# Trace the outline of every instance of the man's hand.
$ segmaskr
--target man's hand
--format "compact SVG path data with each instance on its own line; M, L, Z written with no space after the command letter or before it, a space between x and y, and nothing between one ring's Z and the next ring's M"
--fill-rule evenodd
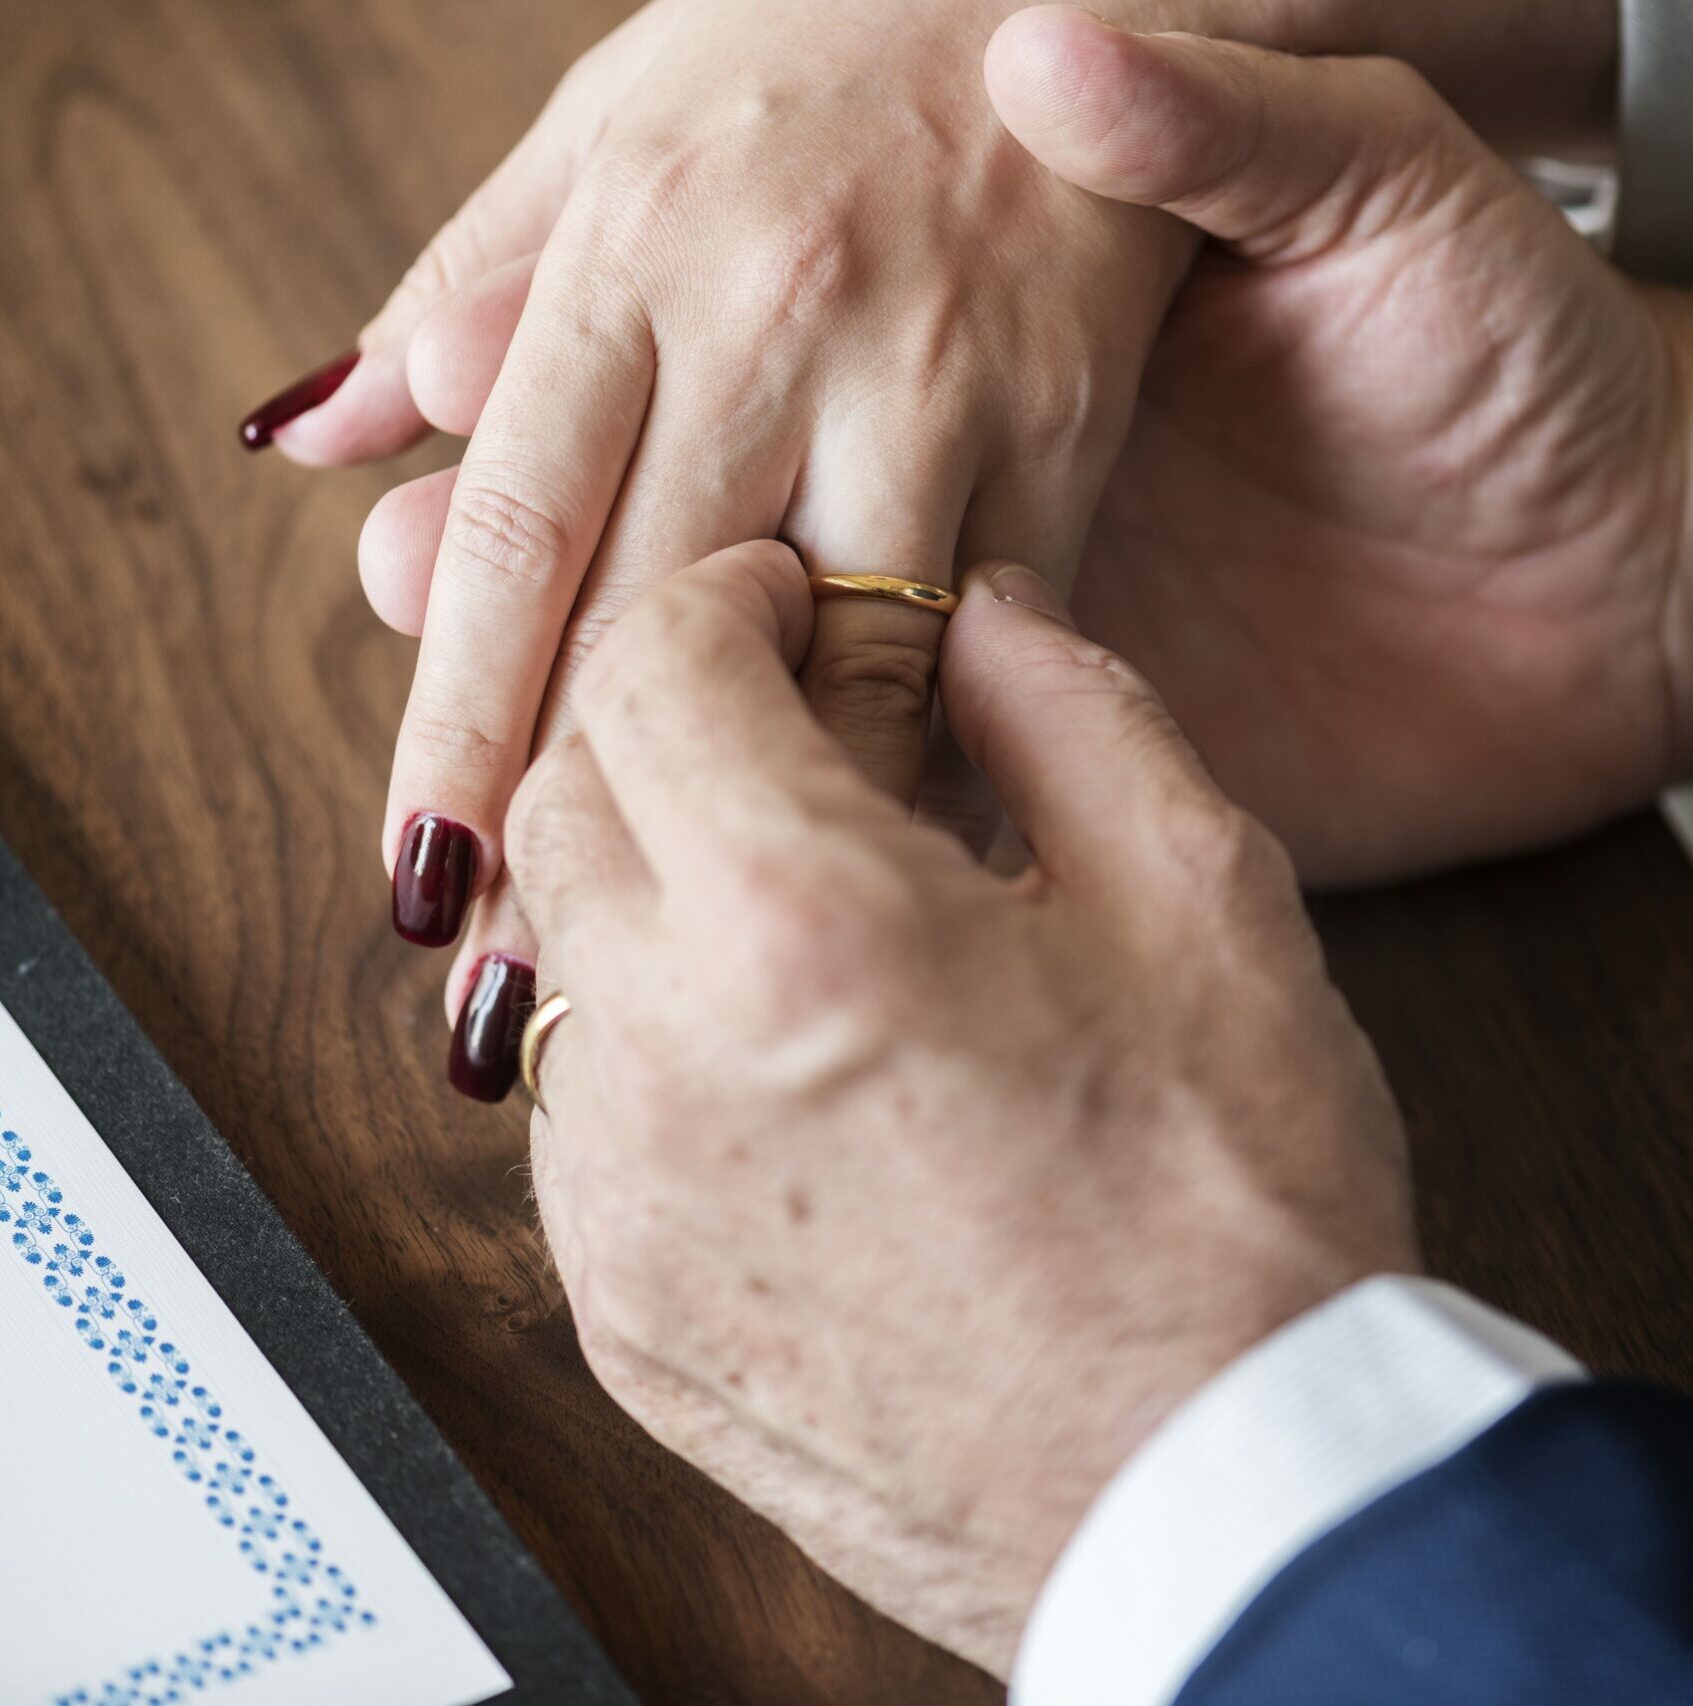
M1003 1674L1040 1582L1090 1499L1163 1416L1246 1346L1364 1274L1416 1267L1401 1128L1373 1054L1330 982L1281 848L1219 794L1147 685L1119 659L1077 635L1037 576L1007 567L974 576L941 650L941 697L964 748L990 776L1037 861L1015 884L990 876L950 836L912 824L818 726L791 678L810 636L812 604L798 561L778 544L730 549L679 575L624 616L584 666L577 689L581 731L540 760L515 802L508 840L522 902L542 936L542 987L562 984L576 1006L546 1044L533 1145L538 1199L591 1366L645 1427L782 1525L826 1567L892 1615Z
M1155 682L1227 790L1286 839L1307 879L1355 882L1573 834L1636 804L1693 764L1693 678L1688 659L1689 397L1669 331L1689 318L1686 300L1635 287L1607 266L1406 67L1388 62L1308 60L1186 37L1135 37L1068 8L1040 7L1006 23L987 55L989 90L1011 129L1058 174L1103 196L1174 211L1216 239L1184 289L1150 364L1131 439L1095 523L1076 603L1084 628L1122 649Z

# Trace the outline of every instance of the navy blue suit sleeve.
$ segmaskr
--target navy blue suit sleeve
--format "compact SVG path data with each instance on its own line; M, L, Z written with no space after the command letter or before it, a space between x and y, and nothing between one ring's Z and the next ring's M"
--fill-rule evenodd
M1457 1454L1396 1489L1323 1537L1276 1576L1216 1646L1180 1693L1175 1706L1693 1706L1693 1405L1666 1392L1630 1385L1586 1384L1543 1389Z

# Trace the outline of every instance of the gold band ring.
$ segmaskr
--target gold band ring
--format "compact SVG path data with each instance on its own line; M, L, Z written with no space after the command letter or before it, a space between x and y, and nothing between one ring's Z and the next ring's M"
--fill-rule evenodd
M918 606L948 617L958 608L959 600L957 593L935 585L878 574L831 574L810 577L814 599L853 597L884 599Z
M519 1062L522 1079L533 1101L545 1114L546 1110L539 1086L538 1077L540 1052L551 1030L573 1010L570 1000L561 993L553 993L540 1002L525 1024L520 1043Z

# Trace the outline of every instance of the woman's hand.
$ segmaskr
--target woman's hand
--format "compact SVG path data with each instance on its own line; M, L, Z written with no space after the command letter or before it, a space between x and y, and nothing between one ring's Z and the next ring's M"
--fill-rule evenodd
M489 891L448 991L449 1010L464 1008L452 1074L461 1087L497 1093L508 1081L512 979L526 979L528 932L499 879L504 809L531 756L568 727L567 682L592 639L644 586L715 549L750 537L785 536L815 572L878 572L947 585L957 560L1014 554L1067 586L1105 475L1121 449L1145 351L1193 246L1175 224L1089 196L1052 177L1004 132L981 88L980 59L1005 0L859 0L847 9L815 0L660 0L569 76L549 112L462 219L482 276L461 295L444 336L418 325L405 343L408 394L432 425L473 434L461 468L394 493L372 531L406 533L433 567L426 600L374 569L372 602L423 641L394 763L384 840L401 933L430 946L454 940L470 896ZM927 740L929 683L882 611L857 603L829 612L804 671L813 708L880 783L910 800ZM307 459L385 447L405 426L389 358L373 357L287 441ZM465 321L516 330L491 394L455 357ZM404 327L440 282L437 262L404 289L384 318ZM483 229L521 252L502 267Z
M1149 367L1133 431L1091 536L1076 605L1084 627L1128 654L1157 685L1227 790L1286 839L1307 879L1356 882L1570 835L1642 800L1693 763L1693 680L1688 671L1689 396L1668 328L1691 321L1687 301L1635 287L1606 265L1403 65L1301 59L1189 38L1135 38L1071 10L1043 6L1009 21L988 53L988 86L1008 125L1057 173L1104 196L1170 208L1217 238L1183 291ZM1217 162L1203 197L1172 195L1201 147Z
M1118 451L1146 339L1193 243L1171 227L1070 195L1009 150L982 99L977 59L1005 0L869 1L844 10L790 0L656 1L577 64L529 135L440 235L360 341L361 359L333 364L253 415L246 436L315 464L389 452L432 425L469 433L520 313L525 326L455 498L451 473L401 489L374 515L360 559L376 608L408 633L429 629L397 760L383 847L396 880L396 923L416 941L452 940L472 892L491 889L448 984L456 1081L486 1095L510 1081L502 1022L532 944L499 879L499 813L527 757L563 725L570 660L640 584L714 545L780 528L813 563L945 580L958 554L1017 553L1064 584L1105 469ZM1603 111L1615 17L1607 0L1573 2L1531 36L1452 0L1387 12L1362 0L1118 0L1141 27L1187 26L1310 49L1372 45L1412 55L1519 135L1580 133ZM823 623L806 678L812 702L882 784L909 796L920 765L928 685L878 614L847 610ZM581 603L562 665L559 635ZM475 968L474 1037L464 1023ZM431 569L441 585L424 618Z
M624 616L581 670L576 695L581 732L540 759L515 803L509 847L522 898L542 937L542 982L562 982L575 1007L545 1043L534 1149L537 1196L589 1361L612 1394L658 1437L781 1524L826 1567L893 1616L1003 1674L1039 1584L1087 1504L1158 1420L1242 1349L1360 1276L1417 1266L1400 1125L1372 1052L1332 986L1280 847L1218 793L1144 681L1070 627L1039 576L1009 566L973 577L941 650L941 700L965 750L985 768L1036 859L1015 884L987 874L952 837L911 823L813 720L790 675L810 640L812 601L794 556L771 543L724 552L671 581Z
M531 276L523 261L486 278L471 312L521 314L507 357L481 415L454 393L450 362L432 372L426 326L410 345L411 388L426 417L449 429L476 427L460 470L395 502L436 501L441 540L423 616L421 653L395 760L385 839L402 923L423 940L451 939L460 922L451 906L412 907L416 868L456 856L474 891L499 872L503 811L530 757L566 726L565 686L592 637L651 581L725 544L781 533L817 572L878 572L948 584L957 557L1014 554L1067 584L1104 476L1121 448L1144 353L1192 247L1172 223L1086 195L1048 174L1005 134L980 87L980 57L1004 0L862 0L848 8L782 0L699 0L643 19L619 48L640 65L609 112L598 107L584 142L570 92L560 95L557 124L577 138L525 144L566 195ZM858 648L845 642L810 661L819 715L843 734L865 734L888 777L911 789L922 753L924 703L889 720L881 699L910 700L897 658L868 682L839 678Z

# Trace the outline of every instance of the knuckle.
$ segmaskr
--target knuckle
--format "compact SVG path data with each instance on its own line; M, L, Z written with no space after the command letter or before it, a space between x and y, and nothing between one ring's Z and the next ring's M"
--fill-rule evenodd
M581 214L603 252L616 256L626 273L646 279L659 294L721 324L767 333L810 329L837 312L853 281L852 216L839 201L820 197L816 205L793 199L760 208L758 218L730 231L723 226L722 208L745 201L747 174L756 164L754 129L731 116L722 125L684 140L670 137L643 146L625 145L603 159L585 179ZM703 228L718 234L718 253L710 269L700 268L698 232ZM709 297L699 289L709 278Z
M485 474L473 480L462 479L455 493L445 541L452 561L499 582L527 586L538 586L553 576L569 547L571 532L556 509L542 498L526 495L519 480L502 481Z
M1114 735L1132 762L1168 772L1172 756L1185 750L1186 742L1153 684L1119 654L1072 631L1054 626L1050 632L1032 640L1025 653L1025 666L1034 672L1047 672L1050 679L1067 683L1079 694L1105 697L1109 717L1115 721Z
M622 273L659 278L672 274L680 263L675 236L690 209L699 203L704 172L702 144L696 143L633 144L626 141L614 149L603 149L579 181L573 196L574 219L592 252L611 260Z
M513 744L506 738L483 727L482 721L462 705L425 700L408 707L405 726L406 739L416 755L432 767L479 773L492 773L502 769Z
M1236 873L1243 883L1255 893L1267 898L1291 897L1297 899L1299 895L1299 879L1291 854L1277 837L1250 815L1241 811L1246 828L1235 866Z
M1034 685L1046 680L1063 679L1075 670L1098 672L1081 676L1082 681L1100 690L1115 690L1129 696L1140 678L1131 671L1112 668L1121 661L1114 652L1055 622L1032 627L1026 637L1020 637L1016 655L1006 663L1005 678Z
M1091 443L1099 433L1101 424L1110 414L1105 388L1093 377L1089 359L1062 359L1029 365L1030 392L1019 409L1016 427L1018 461L1025 466L1067 466L1083 447Z
M1020 639L1016 655L1005 661L994 684L1000 716L1018 715L1021 706L1057 698L1081 708L1109 746L1132 762L1158 737L1167 733L1170 721L1158 696L1144 678L1115 653L1060 624L1043 624Z
M1170 801L1162 813L1167 850L1198 899L1206 906L1231 905L1244 898L1263 897L1296 886L1290 859L1277 841L1247 813L1213 790L1187 789L1179 800Z
M412 301L433 302L457 289L460 279L459 269L454 266L442 233L431 241L408 268L401 282L400 293Z
M1359 79L1353 98L1366 103L1375 118L1357 153L1350 172L1339 183L1350 193L1340 202L1355 219L1372 195L1382 198L1382 206L1410 210L1435 193L1453 159L1454 119L1449 107L1422 73L1408 63L1380 56L1357 61L1328 67L1330 78L1352 73Z
M1231 878L1244 854L1246 837L1245 816L1220 797L1183 789L1159 803L1158 828L1170 859L1183 873L1208 890Z
M1166 792L1191 804L1202 818L1214 801L1225 803L1212 787L1195 787L1199 765L1184 736L1162 700L1150 684L1112 655L1101 662L1102 671L1112 678L1121 740L1129 761L1139 773L1163 781Z
M483 224L474 200L459 209L424 248L402 278L399 295L420 303L433 302L464 287L488 270L488 249L482 229Z
M937 658L936 646L915 638L876 636L855 641L816 660L807 670L809 694L817 711L832 728L854 732L890 725L903 729L912 725L926 728Z

